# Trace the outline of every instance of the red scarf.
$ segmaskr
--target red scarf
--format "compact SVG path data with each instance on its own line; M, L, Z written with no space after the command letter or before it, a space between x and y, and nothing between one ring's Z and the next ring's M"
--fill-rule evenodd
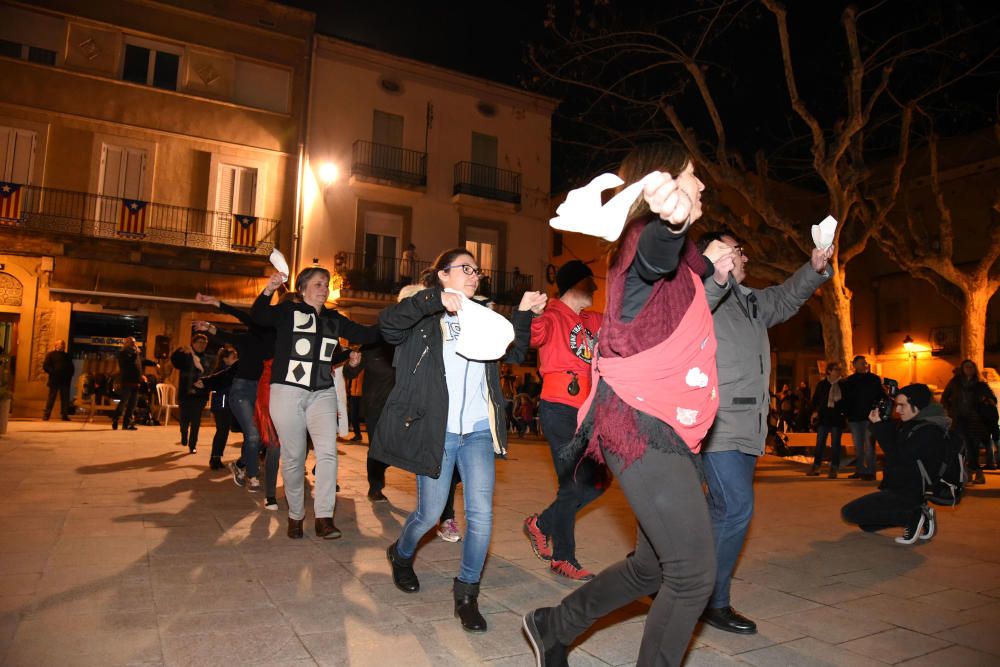
M592 371L591 393L579 411L581 423L589 411L601 377L622 401L634 409L643 412L668 424L684 441L694 454L700 452L701 442L715 418L718 408L717 371L715 357L717 344L711 313L707 303L701 278L684 265L680 270L686 272L694 285L694 299L681 321L666 339L652 347L627 357L604 357L600 355L600 343Z

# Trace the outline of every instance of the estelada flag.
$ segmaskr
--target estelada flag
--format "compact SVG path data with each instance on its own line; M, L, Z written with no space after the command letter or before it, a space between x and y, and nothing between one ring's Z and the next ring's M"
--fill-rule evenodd
M256 229L257 217L244 215L234 215L232 226L232 240L231 244L233 248L250 250L256 248Z
M137 237L143 237L145 234L146 212L147 202L137 200L123 199L121 203L117 234L122 236Z
M21 191L22 185L8 182L0 182L0 220L7 224L20 221L21 211Z

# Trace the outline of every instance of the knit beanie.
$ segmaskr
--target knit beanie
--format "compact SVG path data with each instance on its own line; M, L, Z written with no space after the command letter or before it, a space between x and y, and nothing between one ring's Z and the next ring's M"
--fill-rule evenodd
M559 269L556 276L556 281L560 297L566 292L578 283L583 280L594 275L592 270L583 262L579 260L570 260Z
M923 410L932 402L933 396L931 391L926 384L911 384L900 389L900 393L906 395L911 405L918 410Z

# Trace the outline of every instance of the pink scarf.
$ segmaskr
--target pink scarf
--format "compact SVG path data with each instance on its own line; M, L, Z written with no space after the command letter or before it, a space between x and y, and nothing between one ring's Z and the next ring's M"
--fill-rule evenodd
M602 357L599 344L592 368L591 393L578 412L581 423L589 411L601 377L621 400L632 408L656 418L671 426L693 453L699 453L703 439L714 420L718 409L717 371L715 357L717 345L712 318L701 279L685 266L694 286L694 299L681 321L668 338L650 348L626 357Z

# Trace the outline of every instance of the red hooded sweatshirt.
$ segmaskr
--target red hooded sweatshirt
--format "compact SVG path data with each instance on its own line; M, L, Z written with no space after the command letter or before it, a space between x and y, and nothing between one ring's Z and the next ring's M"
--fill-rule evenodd
M531 346L538 348L539 369L543 382L541 400L564 404L579 408L589 395L591 382L591 364L593 357L595 339L602 322L602 314L584 310L579 315L557 298L549 301L543 314L533 319L531 329ZM574 377L569 371L576 374L579 390L574 396L569 393L568 388Z

